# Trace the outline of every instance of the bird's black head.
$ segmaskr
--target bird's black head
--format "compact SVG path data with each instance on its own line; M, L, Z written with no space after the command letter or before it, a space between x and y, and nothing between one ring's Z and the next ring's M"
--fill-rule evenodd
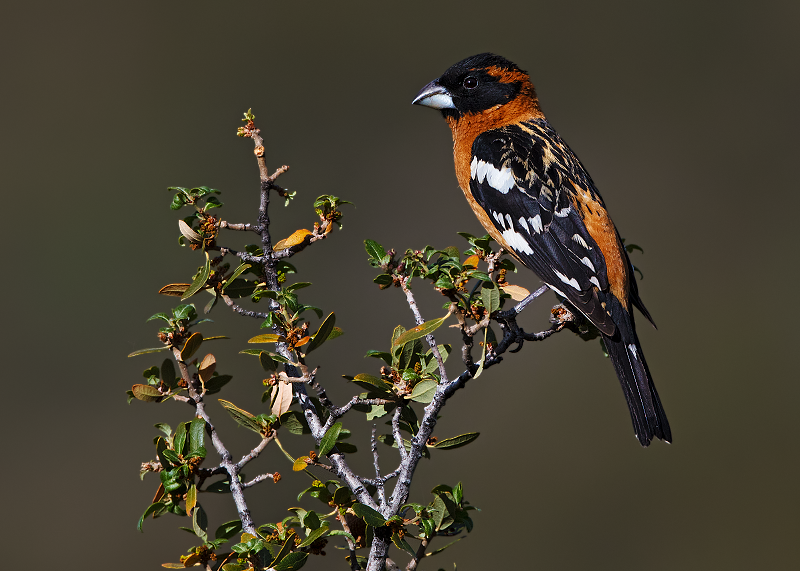
M446 70L442 76L425 86L414 99L413 103L441 110L445 117L458 118L465 115L479 113L507 103L515 99L522 93L535 97L527 73L503 57L490 53L483 53L465 59Z

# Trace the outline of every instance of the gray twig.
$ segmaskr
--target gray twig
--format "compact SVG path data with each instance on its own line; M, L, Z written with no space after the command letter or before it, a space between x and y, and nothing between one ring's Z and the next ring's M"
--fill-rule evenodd
M421 325L424 321L420 313L412 292L407 286L410 277L407 277L400 281L401 286L406 296L407 302L414 315L417 325ZM433 354L437 361L442 382L448 382L447 374L444 365L444 361L441 355L433 335L426 335L426 340L431 348Z
M267 474L262 474L254 478L248 482L241 484L241 488L247 488L252 486L267 479L271 479L275 482L275 474L271 473L265 473Z
M373 456L373 463L376 477L375 480L378 493L380 506L384 507L386 504L384 485L384 481L381 477L379 463L379 457L376 434L377 430L377 425L373 424L371 435L371 449Z
M244 531L255 535L256 533L250 511L245 501L242 486L238 478L238 466L232 462L232 456L222 442L205 409L202 397L196 390L194 380L191 376L178 348L173 347L173 354L178 364L182 379L187 383L190 396L195 404L197 415L205 421L207 431L210 435L214 446L221 458L221 463L229 477L232 496Z

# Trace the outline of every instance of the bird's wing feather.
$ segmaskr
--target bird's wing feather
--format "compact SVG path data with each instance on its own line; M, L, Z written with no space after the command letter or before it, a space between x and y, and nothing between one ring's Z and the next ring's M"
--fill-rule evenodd
M494 235L501 237L511 252L553 289L564 296L592 321L605 335L614 335L615 325L604 305L610 295L606 264L602 252L586 228L580 213L573 206L575 188L585 188L595 194L594 186L580 163L554 131L544 121L531 121L486 132L475 139L472 148L470 191L478 205L485 211L495 230Z

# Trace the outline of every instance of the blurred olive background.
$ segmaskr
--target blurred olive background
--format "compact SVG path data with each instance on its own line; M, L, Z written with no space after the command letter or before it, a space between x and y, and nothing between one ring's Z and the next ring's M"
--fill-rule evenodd
M125 358L134 349L156 345L156 324L144 320L178 301L155 294L164 283L189 281L201 256L178 246L177 218L165 187L207 185L223 190L221 215L233 222L254 221L259 179L250 141L234 136L243 112L252 107L266 141L269 167L292 166L280 183L299 193L289 208L273 205L274 237L283 237L315 220L310 205L318 194L336 194L357 204L345 209L344 229L295 258L299 281L314 281L301 300L333 312L346 335L312 355L321 380L340 404L353 390L339 375L378 371L379 361L362 358L367 349L388 350L391 329L413 320L399 290L378 291L362 246L366 237L398 249L466 244L455 232L483 233L456 187L449 131L438 113L409 105L419 88L465 56L485 51L501 53L531 73L545 113L592 173L623 236L645 248L632 259L645 273L639 288L660 329L639 318L642 342L673 428L675 444L639 448L613 369L595 342L584 343L569 333L524 348L452 398L435 432L441 438L479 430L476 443L420 463L411 498L427 504L433 485L463 481L476 526L469 538L421 566L425 569L516 569L789 569L799 556L797 410L800 394L793 336L797 273L797 181L798 3L584 2L287 3L249 2L28 2L6 7L2 21L2 165L7 245L4 322L4 561L9 568L156 569L194 544L175 516L146 521L142 535L134 527L158 486L155 475L139 482L138 464L154 457L152 423L188 421L192 412L176 404L125 403L125 391L164 355ZM200 331L233 338L205 346L235 379L220 396L258 413L262 374L254 358L237 354L260 324L216 308ZM272 449L245 471L248 476L278 469L285 479L246 492L258 524L283 518L306 480ZM254 434L237 428L212 398L210 413L236 457L256 444ZM346 418L361 451L352 460L369 474L367 426L360 415ZM214 528L235 515L227 497L202 498ZM442 316L442 297L420 282L415 289L426 318ZM528 330L543 329L553 297L520 319ZM332 541L326 558L311 560L307 569L347 569ZM287 435L282 439L295 455L307 453L311 441ZM522 272L510 280L532 289L539 285L534 275ZM223 236L222 242L241 248L249 239L240 233ZM396 458L383 446L383 467L391 471ZM306 509L324 509L316 500L303 499Z

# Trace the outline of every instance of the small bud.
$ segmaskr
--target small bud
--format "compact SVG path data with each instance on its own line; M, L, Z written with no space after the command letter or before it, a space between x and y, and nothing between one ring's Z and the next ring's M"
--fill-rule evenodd
M281 480L281 476L280 473L276 472L273 475L273 482L276 483L280 481Z

